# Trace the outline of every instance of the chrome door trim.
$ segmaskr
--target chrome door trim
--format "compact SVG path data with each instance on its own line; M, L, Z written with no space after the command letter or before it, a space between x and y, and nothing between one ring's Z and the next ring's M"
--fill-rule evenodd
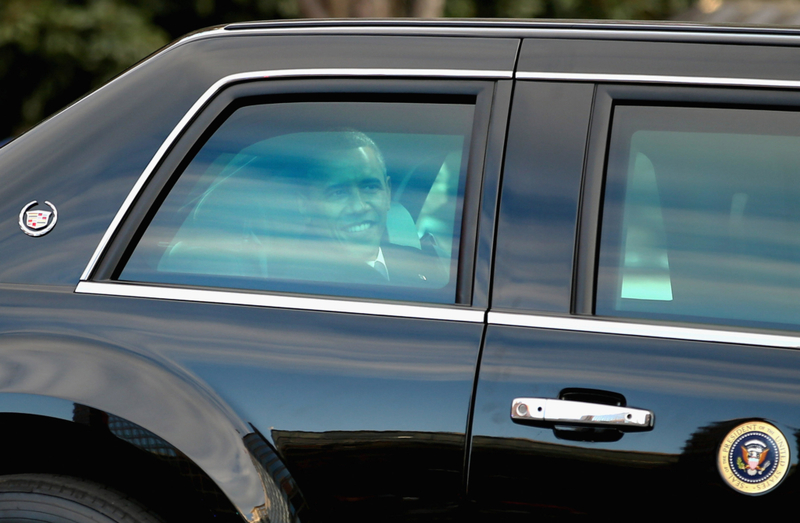
M333 312L418 319L445 320L472 323L483 323L485 319L485 311L467 308L443 307L336 299L216 290L167 287L116 282L90 282L82 281L76 286L75 293L112 296L156 299L276 308L325 312Z
M193 105L173 129L159 148L140 176L115 216L94 252L80 278L81 281L87 281L121 222L167 152L194 118L213 97L230 84L246 81L265 79L321 77L338 77L351 78L356 77L395 78L447 78L470 79L513 79L513 71L427 69L361 68L315 68L313 69L289 69L243 72L227 76L214 83Z
M564 317L495 312L489 311L486 319L490 325L516 326L581 332L635 336L693 341L800 349L800 336L778 335L695 327L685 327L572 317Z
M640 83L713 86L742 87L795 88L800 88L800 80L781 80L750 78L709 77L658 75L614 74L587 73L545 72L529 72L519 71L514 75L517 80L538 80L584 82Z

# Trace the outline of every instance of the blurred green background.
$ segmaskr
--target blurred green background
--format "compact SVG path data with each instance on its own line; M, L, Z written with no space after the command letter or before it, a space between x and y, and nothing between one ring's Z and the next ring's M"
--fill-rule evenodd
M358 17L362 16L439 17L571 18L655 20L673 18L679 13L706 8L719 8L723 0L550 0L0 0L0 125L0 140L20 134L44 118L102 84L126 68L180 36L203 27L246 20L316 17Z

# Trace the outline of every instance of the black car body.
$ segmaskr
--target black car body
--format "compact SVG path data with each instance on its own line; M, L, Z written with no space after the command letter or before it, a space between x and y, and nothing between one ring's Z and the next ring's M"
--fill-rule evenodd
M792 30L635 24L381 21L238 24L202 31L180 40L0 149L0 297L0 406L4 455L0 474L62 474L113 487L170 521L274 521L348 519L448 520L666 512L763 513L790 507L800 488L796 476L800 419L800 135L800 33ZM333 276L278 277L275 260L259 260L263 239L248 220L245 235L216 215L214 204L247 216L270 211L243 189L223 198L226 181L267 154L284 154L286 143L237 137L240 129L262 129L263 122L278 122L269 137L357 128L381 144L394 200L409 210L419 233L414 249L435 251L448 277L430 290L422 270L415 285L395 287ZM733 472L724 470L726 442L751 428L774 437L748 465L747 441L732 444ZM178 204L171 201L204 154L209 157ZM430 212L434 185L447 182L448 202ZM423 216L446 233L445 246L420 228ZM304 195L271 187L295 213ZM20 211L58 209L37 225ZM366 219L348 224L350 233L375 225ZM200 228L180 232L188 214ZM262 268L234 268L230 258Z

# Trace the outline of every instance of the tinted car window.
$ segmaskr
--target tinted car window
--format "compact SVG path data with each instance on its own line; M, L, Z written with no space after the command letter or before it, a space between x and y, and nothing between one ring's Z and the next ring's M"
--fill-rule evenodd
M797 329L800 324L800 171L800 114L790 111L714 108L640 107L624 106L615 108L604 204L596 310L599 315L663 317L668 319Z
M191 159L150 223L118 278L122 280L385 298L454 303L464 184L474 109L471 104L326 101L245 105L233 111Z

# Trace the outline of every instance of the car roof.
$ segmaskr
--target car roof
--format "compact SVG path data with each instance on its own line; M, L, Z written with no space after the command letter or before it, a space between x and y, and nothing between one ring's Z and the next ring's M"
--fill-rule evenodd
M796 40L800 35L800 28L779 26L722 24L706 24L672 21L648 21L521 19L314 19L241 22L213 28L225 33L250 32L321 34L363 34L430 35L520 37L620 38L657 40L712 41L739 39L744 43L757 43L753 40Z

